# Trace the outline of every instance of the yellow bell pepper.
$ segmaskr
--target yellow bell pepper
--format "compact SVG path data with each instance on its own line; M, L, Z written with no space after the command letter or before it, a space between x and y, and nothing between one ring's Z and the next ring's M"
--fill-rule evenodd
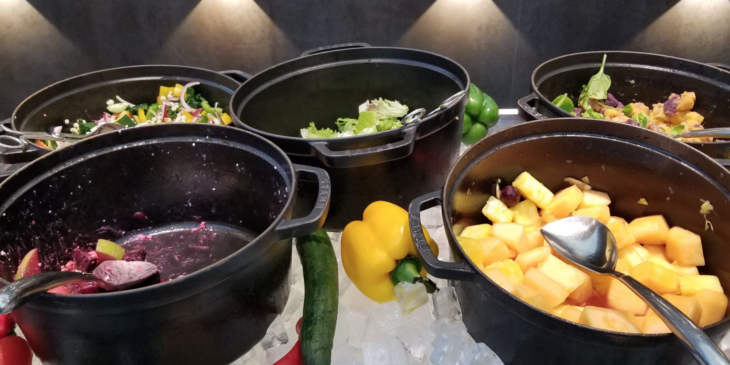
M139 123L143 123L147 121L146 115L144 111L145 110L141 108L139 109L138 110L138 115Z
M183 113L186 119L187 124L188 123L192 122L194 117L193 116L192 114L186 111L183 112Z
M408 212L398 206L388 202L376 201L368 206L364 212L362 221L353 221L346 226L341 237L341 249L342 261L345 272L358 289L369 298L378 302L387 302L395 299L394 284L391 278L391 272L395 269L398 262L409 256L414 257L418 254L409 229ZM436 255L438 255L438 247L424 228L424 233L429 245ZM421 270L421 277L426 275L425 270Z
M174 87L170 87L160 86L159 91L159 96L167 98L170 93L174 93ZM159 103L159 98L158 101Z
M232 121L231 117L226 113L222 113L221 115L221 119L225 126L226 125L230 125Z
M184 88L184 85L178 84L176 84L173 89L173 95L178 98L179 98L183 88Z

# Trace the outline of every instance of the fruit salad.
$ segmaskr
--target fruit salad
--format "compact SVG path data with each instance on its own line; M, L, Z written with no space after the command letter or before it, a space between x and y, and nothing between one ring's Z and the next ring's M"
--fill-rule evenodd
M540 234L540 227L553 221L571 216L588 216L605 224L615 237L619 251L616 270L632 277L661 295L700 326L708 326L724 318L729 303L717 276L700 274L698 268L705 265L701 236L678 226L670 227L662 215L640 217L629 222L610 213L611 198L607 193L594 190L586 181L565 178L571 185L555 194L527 172L523 172L510 185L498 190L498 196L491 196L481 211L491 224L466 225L456 222L454 232L464 252L484 274L506 291L534 307L569 321L608 331L651 334L670 333L669 329L645 302L615 278L590 272L573 264L553 250Z

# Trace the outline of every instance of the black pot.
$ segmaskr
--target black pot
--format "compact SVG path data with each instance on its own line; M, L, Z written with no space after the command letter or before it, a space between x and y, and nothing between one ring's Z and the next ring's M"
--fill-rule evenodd
M661 55L635 52L603 51L571 54L552 59L535 68L531 77L531 94L519 100L518 105L527 116L534 119L540 119L573 116L551 103L557 96L567 93L573 100L577 100L582 86L599 70L604 53L608 56L604 72L612 78L612 84L609 91L624 103L639 101L648 105L665 101L671 93L680 93L684 91L694 91L698 97L693 110L705 117L704 127L709 128L730 127L730 73L721 69L729 66L718 64L705 64L683 59ZM708 143L687 143L714 158L723 159L730 159L730 141L720 141Z
M106 101L119 96L132 103L148 103L156 98L161 84L179 83L183 84L193 81L201 82L196 88L210 101L218 102L221 107L227 108L230 97L240 84L251 76L241 71L227 71L217 72L205 69L182 66L160 65L148 65L146 66L133 66L102 70L77 76L58 82L38 91L23 101L15 110L11 118L3 123L9 124L8 134L13 136L13 131L22 132L35 132L46 131L55 126L63 126L65 119L96 119L105 111ZM0 161L4 163L18 163L27 162L53 150L32 144L24 144L16 139L2 137L0 142L10 148L0 148Z
M459 154L461 125L457 120L462 117L468 97L463 97L457 104L422 120L399 129L372 135L334 139L305 139L300 137L300 130L314 121L318 127L333 127L337 117L357 117L357 107L366 100L381 97L402 102L412 109L423 108L429 111L435 109L446 99L458 92L468 88L469 78L465 70L452 60L435 54L411 49L363 47L347 44L344 49L330 48L305 53L303 57L272 67L254 76L237 90L231 101L231 112L237 125L271 140L286 152L294 162L324 168L333 180L333 196L330 218L324 226L341 230L350 221L361 218L366 205L377 200L384 200L406 207L412 198L441 186L448 170Z
M717 275L726 291L730 288L730 226L721 223L730 211L730 176L724 168L705 155L683 143L639 127L593 120L556 119L546 121L525 123L500 132L481 141L466 152L454 166L443 189L415 199L410 206L410 227L419 252L427 271L436 277L454 280L465 324L476 341L483 341L508 364L694 364L693 359L674 335L629 335L593 329L567 321L532 307L503 290L482 273L466 256L457 242L451 225L461 219L487 220L480 213L494 178L512 182L520 172L527 171L553 191L567 186L563 178L589 176L592 187L610 194L612 215L622 216L628 220L644 215L663 214L671 225L679 225L701 235L707 265L700 269L702 273ZM422 232L419 215L420 210L440 204L449 242L457 263L440 262L429 249ZM702 198L711 201L715 208L709 219L714 222L714 232L705 231L705 220L699 213ZM704 329L717 343L730 328L730 319L725 319ZM642 197L648 201L648 206L637 204Z
M231 253L213 264L177 279L153 286L115 293L80 295L42 294L15 312L14 316L37 356L46 364L228 364L248 351L262 338L273 319L283 310L289 291L288 273L292 252L290 238L313 232L321 226L327 213L330 186L326 172L316 168L291 164L285 154L270 142L242 130L219 126L196 124L175 124L134 128L95 137L43 156L16 173L0 185L0 248L6 255L0 256L5 286L23 254L38 247L44 270L55 270L69 257L62 254L74 246L92 244L98 238L118 239L123 233L157 227L196 227L200 218L217 229L217 237L211 247L229 247ZM313 210L304 218L291 219L297 173L319 180L319 199Z

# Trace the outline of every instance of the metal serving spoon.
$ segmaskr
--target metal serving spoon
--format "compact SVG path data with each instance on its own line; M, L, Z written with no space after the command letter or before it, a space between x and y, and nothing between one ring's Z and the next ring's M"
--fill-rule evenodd
M695 359L702 365L726 365L730 363L723 353L709 337L693 322L679 310L659 295L628 275L615 271L618 250L614 236L604 224L592 218L579 216L559 220L545 225L541 230L543 237L557 252L574 263L596 273L613 276L624 284L645 301L692 353Z
M112 260L101 263L91 274L76 272L47 272L23 278L12 283L0 290L0 314L7 314L20 307L38 294L62 285L80 282L96 282L98 286L107 291L117 291L135 288L149 281L159 273L158 268L152 263L141 261L132 261Z

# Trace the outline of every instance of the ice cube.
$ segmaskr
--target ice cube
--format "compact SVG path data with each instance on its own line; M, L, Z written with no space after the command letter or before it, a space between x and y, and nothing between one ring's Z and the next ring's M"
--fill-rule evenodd
M396 336L406 350L416 361L421 362L425 357L435 337L432 331L427 328L422 324L418 322L413 321L397 329Z
M342 327L344 339L348 344L361 349L363 346L368 323L368 316L358 312L349 312L344 318Z
M339 264L338 271L338 290L339 296L342 297L350 286L351 285L351 281L344 270L344 269L341 264Z
M409 314L419 307L428 302L428 294L424 285L418 282L416 283L400 282L395 286L394 291L401 309L404 314Z
M452 321L447 318L440 318L433 322L432 329L437 337L452 338L457 338L463 342L468 347L474 345L476 343L468 332L463 322L459 321Z
M291 349L286 346L275 346L277 347L272 347L266 350L266 360L268 365L273 365L289 352Z
M303 276L303 269L298 255L293 253L290 271L290 280L291 284L295 284L302 280Z
M281 316L277 316L268 329L263 339L261 340L261 344L265 351L266 350L284 344L288 343L288 336L282 320Z
M404 349L399 341L392 337L385 337L371 342L365 343L363 349L363 355L364 365L408 365L408 357Z
M370 316L380 331L384 333L400 326L403 324L403 318L399 304L395 301L391 301L380 305L373 309Z
M335 343L333 347L331 359L331 365L362 365L363 361L362 350L354 347L348 344L343 342L344 343Z
M480 343L472 345L471 350L471 354L470 365L504 365L500 358L487 346L483 343Z
M466 345L458 338L452 337L439 336L433 343L433 351L430 357L430 360L433 365L468 365L468 362L463 362L464 353L467 349Z
M284 310L282 314L283 319L285 322L289 322L292 316L302 304L304 298L304 294L299 288L293 287L290 292L289 297Z
M437 318L449 318L455 321L461 321L461 311L456 294L455 290L453 286L442 287L438 292L433 293L432 297L434 310L434 316Z
M417 321L429 327L434 320L433 313L433 309L430 301L425 304L417 308L412 312L404 316L404 323L412 321Z

